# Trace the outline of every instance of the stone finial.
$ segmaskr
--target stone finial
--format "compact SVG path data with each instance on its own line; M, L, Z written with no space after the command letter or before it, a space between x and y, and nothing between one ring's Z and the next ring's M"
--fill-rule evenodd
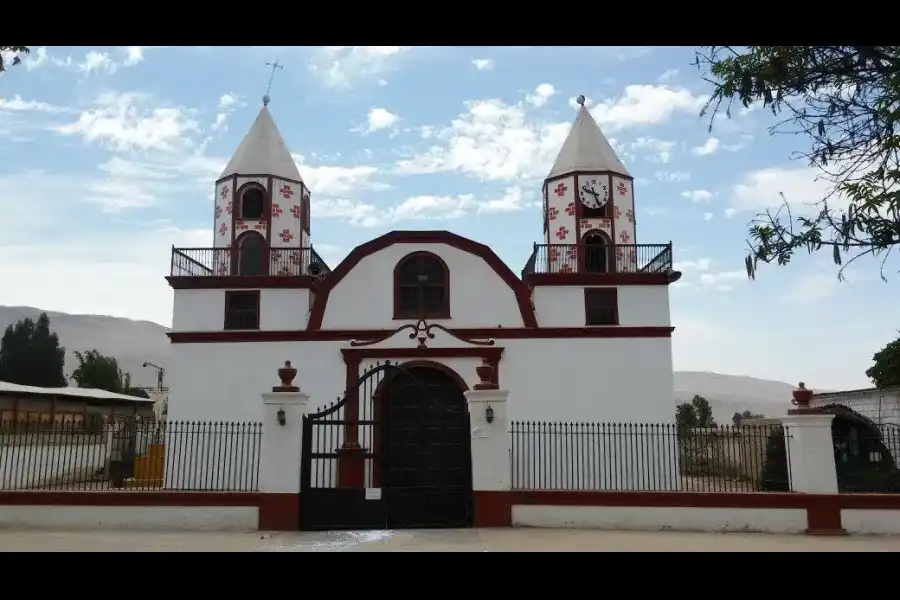
M801 382L798 385L798 389L794 390L792 394L793 396L791 403L801 409L808 408L810 407L810 402L813 396L813 392L805 387L805 383Z
M277 373L280 380L281 384L272 388L272 392L298 392L299 388L292 383L297 374L297 369L292 366L290 361L285 361L284 366L278 369Z
M476 372L479 378L479 382L474 386L473 390L495 390L500 388L494 381L494 368L490 363L487 358L482 358L482 364L476 367Z

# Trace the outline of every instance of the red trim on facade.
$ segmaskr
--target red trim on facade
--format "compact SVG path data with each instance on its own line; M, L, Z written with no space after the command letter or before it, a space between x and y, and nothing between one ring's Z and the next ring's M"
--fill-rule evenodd
M325 280L321 293L317 294L311 312L307 330L317 330L321 329L328 298L330 293L349 273L361 260L392 245L400 243L431 244L444 244L479 257L492 268L513 292L516 298L524 327L537 327L537 322L531 302L529 289L489 247L447 231L392 231L358 246L343 260Z
M139 491L8 491L0 493L0 506L132 506L136 507L153 506L209 506L258 507L261 494L256 492L161 492Z
M598 327L526 328L499 328L495 329L467 328L447 329L453 334L463 338L474 339L575 339L598 338L670 338L675 328L668 326L640 327L621 326ZM371 339L388 333L392 330L299 330L295 331L219 331L197 332L168 332L171 343L236 343L261 342L340 341L358 339ZM418 349L414 348L383 350L392 352L412 351L425 354L429 351L446 350L437 348ZM486 348L466 348L473 351L486 352ZM360 351L363 349L343 349L342 352ZM448 347L447 351L460 350Z
M316 290L320 287L318 280L306 275L300 276L206 276L202 277L182 276L167 276L166 279L172 289L233 289L237 288L248 289L307 289Z

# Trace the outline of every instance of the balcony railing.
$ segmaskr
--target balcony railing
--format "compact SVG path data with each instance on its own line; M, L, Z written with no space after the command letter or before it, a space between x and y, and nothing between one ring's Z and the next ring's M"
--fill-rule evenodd
M255 248L251 250L243 250L235 248L172 248L171 276L180 277L245 276L296 276L307 275L322 279L332 271L312 247L297 247L277 248L261 251Z
M576 274L635 273L666 273L672 269L672 244L617 244L613 245L535 244L533 252L522 272L523 279L529 275L538 274Z

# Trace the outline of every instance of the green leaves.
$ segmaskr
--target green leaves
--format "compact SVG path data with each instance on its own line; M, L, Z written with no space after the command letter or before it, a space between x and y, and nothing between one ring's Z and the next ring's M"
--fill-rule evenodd
M3 53L12 53L13 55L10 66L17 66L21 61L20 54L25 55L30 53L29 47L19 46L0 46L0 73L6 71L6 66L3 59Z

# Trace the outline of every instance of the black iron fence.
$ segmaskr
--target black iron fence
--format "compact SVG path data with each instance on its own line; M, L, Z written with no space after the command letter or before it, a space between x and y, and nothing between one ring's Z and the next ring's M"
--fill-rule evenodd
M789 439L780 425L725 426L706 429L680 429L673 424L559 423L541 422L512 422L511 427L511 476L513 489L653 491L737 492L760 491L788 491Z
M0 428L0 490L116 490L120 489L194 491L257 491L262 431L261 423L163 422L130 419L113 423L84 427L81 423L59 426L18 424L14 427Z
M876 426L859 420L836 420L832 427L836 470L839 491L843 493L900 493L900 425L886 424Z
M670 270L673 263L671 242L670 244L598 244L594 245L576 244L535 244L533 253L522 272L523 277L533 274L612 273L664 273Z
M308 275L316 277L323 277L331 271L312 247L290 247L266 249L249 246L245 249L227 248L172 248L170 275L190 277L221 276L293 276Z

